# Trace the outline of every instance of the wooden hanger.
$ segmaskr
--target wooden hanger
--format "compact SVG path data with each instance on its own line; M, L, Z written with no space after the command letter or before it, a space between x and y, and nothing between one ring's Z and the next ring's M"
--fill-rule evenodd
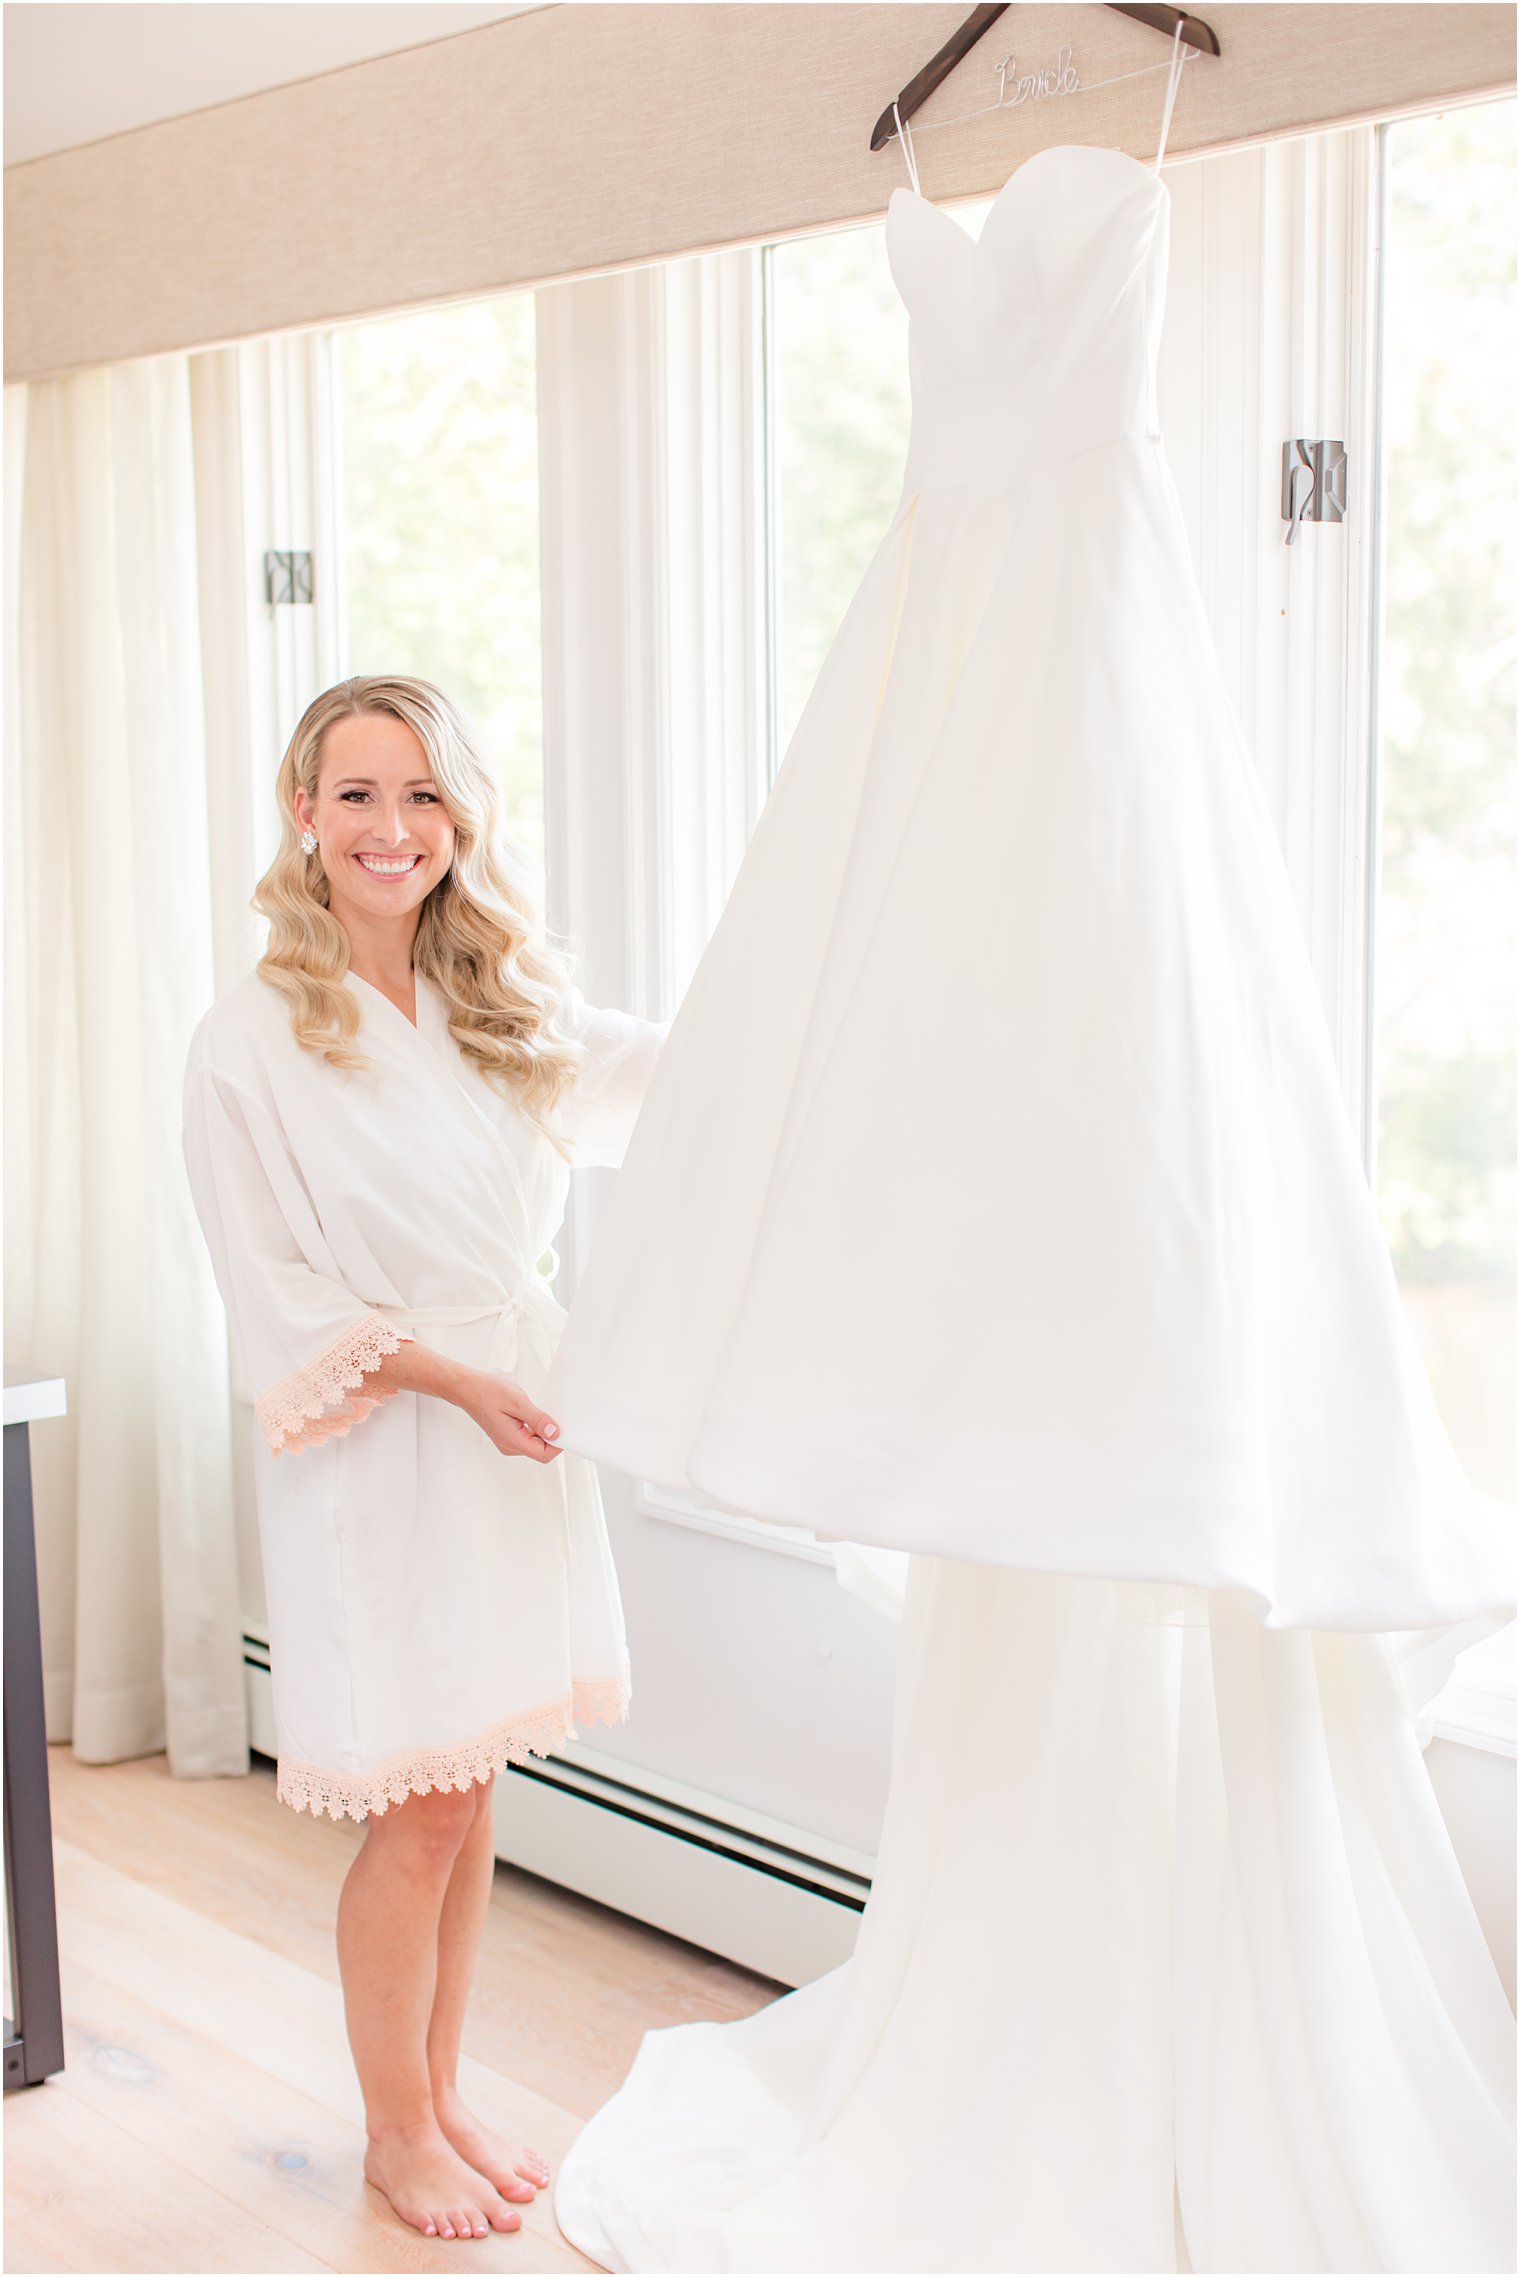
M900 94L895 105L889 104L875 124L869 147L878 151L897 134L894 110L907 122L958 65L993 22L1006 12L1008 0L999 5L978 5ZM1192 47L1217 56L1222 52L1217 37L1207 23L1177 7L1164 5L1120 5L1111 0L1115 10L1173 38L1180 21L1183 41Z

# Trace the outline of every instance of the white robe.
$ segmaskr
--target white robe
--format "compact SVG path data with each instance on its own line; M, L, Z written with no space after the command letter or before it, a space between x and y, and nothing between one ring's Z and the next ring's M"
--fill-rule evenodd
M564 1316L549 1287L572 1166L620 1163L666 1029L571 997L567 1024L584 1048L580 1079L555 1116L571 1162L454 1045L439 992L418 974L416 1027L383 993L351 974L370 1073L344 1073L296 1044L285 1000L255 973L224 994L194 1031L185 1074L184 1143L191 1188L255 1407L254 1459L282 1799L294 1807L358 1818L434 1786L462 1787L573 1734L576 1722L621 1720L628 1708L629 1673L621 1606L593 1464L568 1452L549 1466L502 1454L469 1415L436 1395L366 1392L364 1372L409 1338L540 1391Z

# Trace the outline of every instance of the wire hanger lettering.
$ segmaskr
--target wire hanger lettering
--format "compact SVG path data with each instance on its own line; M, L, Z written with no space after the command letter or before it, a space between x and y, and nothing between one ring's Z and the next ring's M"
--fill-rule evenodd
M1026 102L1047 99L1057 95L1080 91L1083 84L1071 63L1072 49L1066 45L1058 51L1055 65L1042 71L1026 72L1016 78L1010 93L1007 76L1015 69L1016 58L1011 54L995 66L999 82L999 93L996 104L987 107L997 109L1017 107Z
M900 131L1006 9L1007 0L1003 4L978 6L878 117L869 145L874 152L896 137L907 148L907 136ZM1168 66L1157 63L1094 82L1083 82L1072 63L1070 46L1061 48L1054 67L1017 76L1009 93L1009 76L1016 64L1012 54L995 67L1000 82L997 100L952 118L920 123L919 133L950 126L997 109L1018 107L1025 102L1070 95ZM1221 55L1219 42L1211 27L1200 18L1173 6L1115 4L1114 10L1164 33L1174 45L1180 32L1183 58L1191 61L1195 54Z

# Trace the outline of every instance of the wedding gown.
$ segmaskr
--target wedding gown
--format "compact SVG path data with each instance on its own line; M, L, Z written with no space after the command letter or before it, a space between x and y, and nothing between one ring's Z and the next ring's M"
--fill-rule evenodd
M741 2024L656 2031L564 2163L555 2208L568 2236L604 2266L640 2270L1496 2270L1513 2268L1513 2018L1455 1862L1419 1748L1454 1653L1514 1614L1511 1515L1470 1489L1437 1417L1354 1147L1288 878L1212 648L1154 408L1169 202L1158 173L1117 150L1057 145L1019 167L975 240L913 191L892 195L887 251L909 311L913 423L903 498L824 665L719 926L674 1023L543 1394L568 1446L735 1509L913 1553L889 1802L873 1892L852 1962Z
M909 189L891 195L886 248L909 313L913 418L902 499L826 658L720 920L678 1011L543 1393L570 1446L634 1475L697 1491L711 1505L857 1542L1035 1570L1241 1589L1269 1625L1426 1633L1513 1601L1512 1515L1471 1489L1440 1424L1349 1124L1309 955L1274 827L1218 667L1156 414L1155 377L1167 264L1169 194L1157 171L1119 150L1055 145L1023 163L996 198L979 239Z

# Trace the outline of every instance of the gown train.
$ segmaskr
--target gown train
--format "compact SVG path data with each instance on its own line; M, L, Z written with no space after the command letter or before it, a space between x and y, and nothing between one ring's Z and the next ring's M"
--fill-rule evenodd
M852 1961L739 2024L682 2026L648 2034L626 2083L580 2135L560 2175L555 2208L567 2236L607 2268L646 2271L1501 2271L1514 2269L1514 2021L1438 1809L1389 1640L1375 1635L1267 1630L1239 1594L982 1569L953 1560L910 1560L891 1790L873 1893Z

